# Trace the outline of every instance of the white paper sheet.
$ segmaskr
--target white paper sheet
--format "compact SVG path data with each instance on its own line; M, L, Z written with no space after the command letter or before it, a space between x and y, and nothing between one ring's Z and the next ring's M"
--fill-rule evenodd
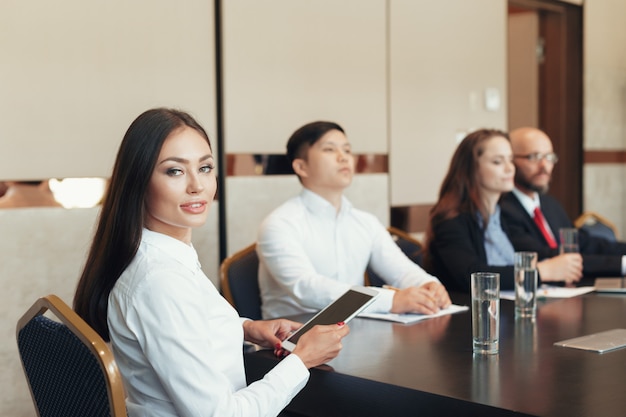
M428 315L424 314L418 314L408 313L404 314L386 313L362 313L357 317L369 318L408 324L427 319L469 310L468 306L453 305L443 310L441 310L437 313Z

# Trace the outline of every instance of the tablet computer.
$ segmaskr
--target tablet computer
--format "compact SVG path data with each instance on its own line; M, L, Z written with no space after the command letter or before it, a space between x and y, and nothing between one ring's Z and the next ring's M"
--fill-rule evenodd
M300 337L305 333L316 325L322 325L335 324L341 322L346 323L368 306L378 296L379 292L375 289L364 287L353 287L318 313L284 341L282 343L282 347L289 351L293 351Z
M602 353L626 347L626 329L618 329L620 328L583 336L554 343L557 346L567 347L592 351Z

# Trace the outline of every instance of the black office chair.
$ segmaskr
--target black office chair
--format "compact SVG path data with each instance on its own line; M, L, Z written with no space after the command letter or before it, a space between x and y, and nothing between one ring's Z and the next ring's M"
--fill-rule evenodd
M48 295L37 300L33 305L18 321L16 332L18 348L21 360L38 416L43 417L110 417L126 417L125 396L121 376L111 352L101 337L78 316L74 311L55 295ZM61 322L53 320L43 315L49 309Z
M593 236L600 237L612 241L616 241L618 237L617 229L613 223L604 217L597 213L589 211L582 214L575 220L574 224L576 228L584 230Z
M409 234L399 229L393 227L389 227L388 230L391 235L393 239L403 252L414 262L421 266L423 259L423 247L422 243L414 238Z
M401 230L394 227L388 227L387 229L396 243L407 257L417 264L421 266L423 258L423 245L409 234ZM368 267L365 274L365 281L366 285L377 286L379 287L385 284L384 280L377 275L372 269Z
M220 270L221 280L221 288L224 296L238 312L241 317L246 317L254 320L258 320L262 319L261 308L261 299L258 278L258 273L259 261L256 252L256 244L252 244L227 258L222 262Z

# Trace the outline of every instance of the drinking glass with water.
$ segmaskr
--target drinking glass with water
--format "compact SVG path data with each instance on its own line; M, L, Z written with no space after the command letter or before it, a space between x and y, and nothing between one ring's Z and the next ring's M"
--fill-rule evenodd
M532 318L536 317L537 301L537 287L538 275L536 266L537 262L537 252L515 252L514 257L514 276L515 298L515 316L523 318Z
M499 319L500 315L499 311L500 303L500 277L499 273L481 272L471 273L472 326L473 344L473 352L481 354L493 354L498 353L499 343Z
M578 231L576 228L559 228L560 248L560 253L579 253Z

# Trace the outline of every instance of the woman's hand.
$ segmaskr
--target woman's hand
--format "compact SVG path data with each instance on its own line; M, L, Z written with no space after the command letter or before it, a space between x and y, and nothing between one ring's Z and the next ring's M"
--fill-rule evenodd
M325 363L336 357L339 353L342 347L341 341L349 332L349 327L342 323L327 325L317 325L302 335L299 339L292 353L297 355L308 369Z
M286 338L294 331L300 328L302 324L290 320L282 319L277 319L275 320L259 320L255 321L249 320L244 321L243 325L244 333L244 339L248 341L267 348L274 348L280 345L282 341Z

